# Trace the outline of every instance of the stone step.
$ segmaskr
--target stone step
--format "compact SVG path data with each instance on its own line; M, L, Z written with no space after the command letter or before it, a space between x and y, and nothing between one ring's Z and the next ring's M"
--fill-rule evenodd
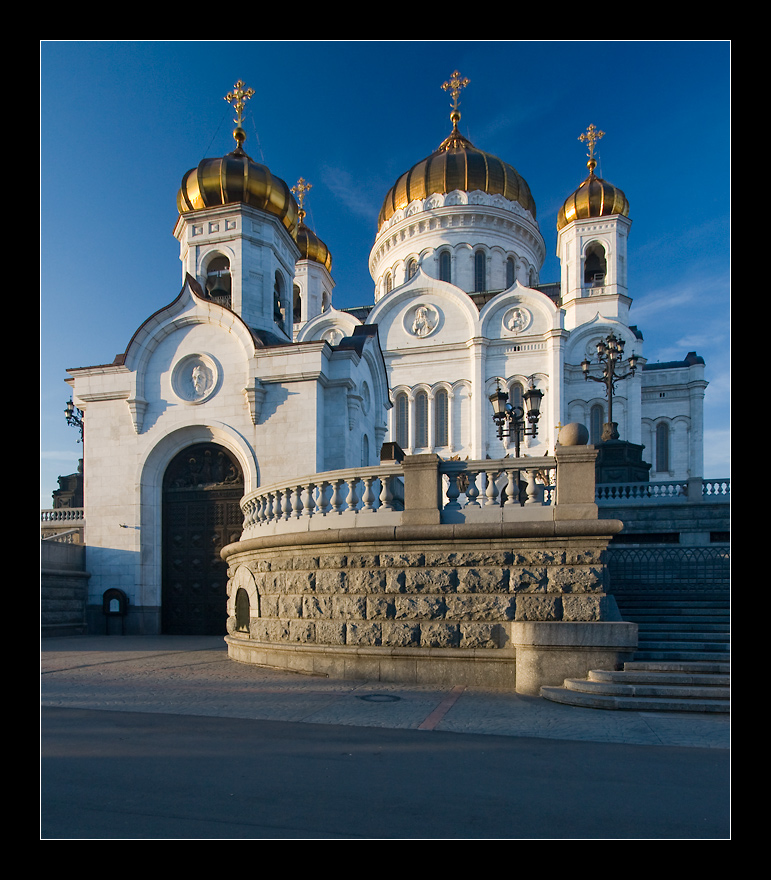
M659 670L651 664L648 669L633 670L625 669L620 671L606 670L591 670L587 678L591 681L624 684L632 684L674 686L719 687L726 688L730 687L730 675L725 673L692 673L677 671Z
M580 707L616 710L680 712L715 713L730 713L730 701L721 699L685 699L661 697L624 696L578 692L558 687L544 687L540 689L541 696L554 702Z
M668 632L666 631L678 632L725 633L727 636L729 632L728 626L721 623L712 623L701 621L661 621L657 620L643 621L633 621L637 622L639 631L645 630L647 632Z
M730 674L730 663L712 662L703 661L699 662L684 662L680 661L666 662L648 662L635 660L626 662L623 671L668 672L708 674Z
M637 650L634 654L636 660L642 661L665 662L670 662L684 661L688 662L701 661L712 661L730 663L730 653L717 651L707 652L702 652L694 650L690 651L656 650Z
M662 650L685 651L698 651L702 652L713 651L717 651L726 652L728 647L726 642L699 639L693 640L674 638L670 639L660 638L645 639L638 636L638 651Z
M590 673L590 678L582 680L574 679L566 679L564 685L567 690L612 696L678 699L682 700L697 699L701 700L708 699L728 700L730 696L730 687L704 686L680 684L667 684L654 681L640 682L599 681L592 679Z

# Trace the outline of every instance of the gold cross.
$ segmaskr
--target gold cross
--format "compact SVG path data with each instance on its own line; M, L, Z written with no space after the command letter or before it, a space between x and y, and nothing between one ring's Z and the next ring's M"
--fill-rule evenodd
M234 85L234 91L225 96L225 100L233 105L237 115L235 122L239 125L241 125L244 106L246 101L252 97L255 93L252 88L244 89L244 82L240 80Z
M307 182L301 177L295 186L291 188L292 193L296 195L300 208L303 209L304 200L306 193L312 188L312 184Z
M590 124L586 133L580 135L578 139L589 144L589 150L588 157L593 160L594 158L594 152L595 144L606 134L602 131L598 130L594 124Z
M457 110L459 102L458 100L461 90L469 84L470 80L467 78L461 78L459 71L455 70L449 80L442 85L443 90L450 91L453 99L453 110Z

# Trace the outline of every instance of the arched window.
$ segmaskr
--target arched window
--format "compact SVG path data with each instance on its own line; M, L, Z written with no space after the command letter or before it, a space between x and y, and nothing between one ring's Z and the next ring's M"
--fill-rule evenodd
M474 288L475 292L482 292L487 289L486 274L486 254L482 251L477 251L474 256Z
M669 456L669 426L664 423L659 423L656 428L656 472L668 472L670 469Z
M390 272L388 272L385 277L384 284L384 289L386 294L390 293L392 289L393 284L392 277Z
M417 259L411 258L408 263L407 272L407 276L409 280L416 274L418 267Z
M235 604L236 631L249 633L250 615L250 602L248 593L245 589L239 588L236 593Z
M409 444L409 402L406 393L403 392L397 395L395 403L395 442L403 449L407 449Z
M595 446L601 442L604 420L604 410L603 406L599 404L595 404L591 409L590 414L590 443Z
M209 262L206 272L206 292L212 300L229 308L231 304L232 281L230 270L230 264L228 258L222 255L217 255Z
M584 267L584 282L586 286L603 286L605 282L607 267L605 251L604 247L598 242L592 242L588 247L586 253Z
M278 271L275 273L274 288L274 321L278 324L283 326L284 320L284 283L281 275Z
M424 448L428 447L428 394L424 391L419 391L415 398L415 444L417 448Z
M506 287L509 288L515 283L516 275L516 265L513 257L509 257L506 262Z
M437 447L444 447L449 446L448 400L448 394L446 390L440 389L436 394L434 400L434 445Z
M361 463L363 467L369 466L369 442L367 434L363 434L362 439L362 459Z
M439 256L439 280L450 283L452 279L451 274L451 255L449 251L442 251Z
M301 291L299 286L295 284L293 287L293 321L296 323L302 321L302 308Z

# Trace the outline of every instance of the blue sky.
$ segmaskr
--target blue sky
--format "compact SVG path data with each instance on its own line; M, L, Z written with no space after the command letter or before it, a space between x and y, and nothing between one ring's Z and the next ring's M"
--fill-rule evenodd
M306 220L332 250L337 309L373 302L368 260L383 196L398 176L437 147L450 130L450 101L440 85L457 69L471 81L461 97L461 131L477 146L510 162L529 182L548 251L541 281L558 281L555 225L558 208L585 176L586 151L577 138L592 122L606 133L598 148L598 174L623 189L630 203L629 278L633 321L642 329L648 361L680 359L694 349L707 363L705 475L729 476L730 202L730 43L726 41L622 41L190 42L61 41L41 43L41 506L48 507L59 475L74 472L81 453L77 432L66 425L63 412L70 390L63 382L68 367L110 363L146 317L176 297L182 284L178 244L171 233L176 219L176 194L183 174L204 158L232 150L233 111L223 99L239 78L256 91L245 112L246 152L292 185L302 176L311 183Z

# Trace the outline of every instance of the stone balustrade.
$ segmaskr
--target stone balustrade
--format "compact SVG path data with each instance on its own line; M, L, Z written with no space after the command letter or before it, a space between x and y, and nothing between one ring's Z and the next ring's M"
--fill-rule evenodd
M728 502L730 498L730 479L702 479L697 478L689 480L623 483L614 483L596 484L596 500L599 505L624 503L639 504L662 504L696 502Z
M408 456L403 461L386 461L377 466L323 472L265 486L246 495L241 503L244 519L243 538L334 528L402 525L418 510L436 512L435 522L449 523L507 521L550 518L555 497L557 465L554 457L468 461L443 461L434 455ZM417 486L411 497L414 503L405 507L405 479ZM547 512L539 517L537 509Z

